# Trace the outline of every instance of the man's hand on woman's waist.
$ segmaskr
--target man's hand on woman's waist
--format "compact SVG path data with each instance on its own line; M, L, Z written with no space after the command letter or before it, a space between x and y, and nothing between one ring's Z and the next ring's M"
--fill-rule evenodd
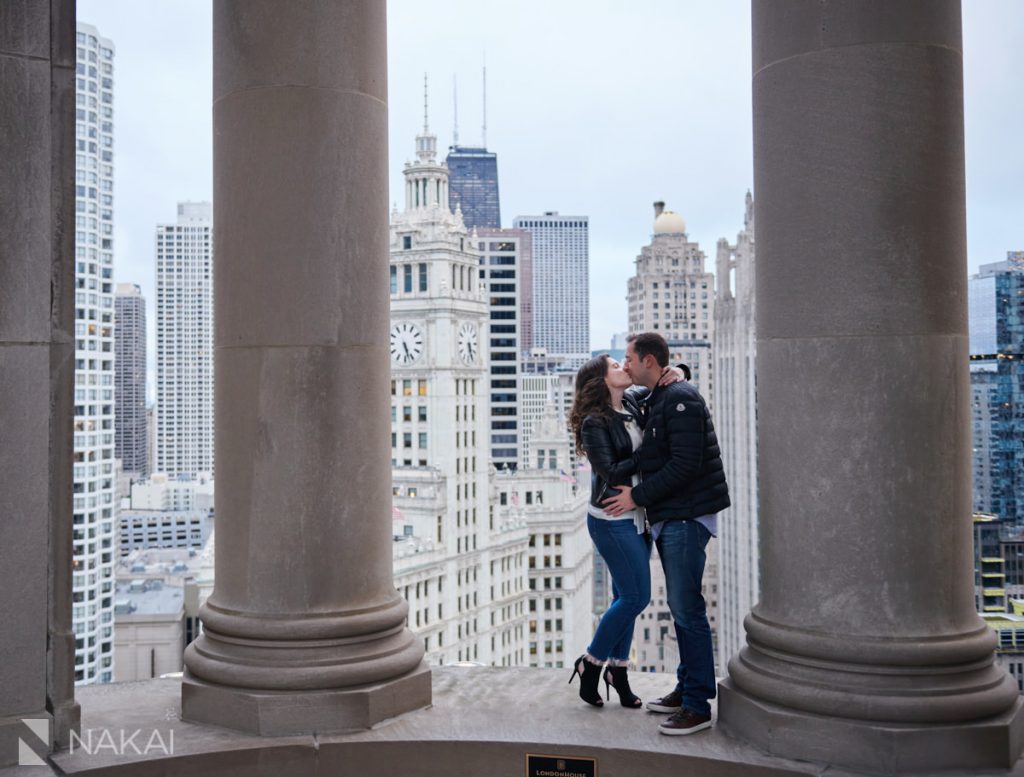
M637 506L632 498L632 486L618 486L621 492L617 495L603 500L602 505L604 512L609 515L615 517L619 516L626 512L636 509Z

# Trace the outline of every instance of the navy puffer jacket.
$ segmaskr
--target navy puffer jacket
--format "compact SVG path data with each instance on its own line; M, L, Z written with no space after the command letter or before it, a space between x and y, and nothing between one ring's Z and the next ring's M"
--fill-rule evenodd
M729 494L717 439L711 417L704 399L690 383L680 382L663 387L656 387L648 399L643 442L638 451L642 482L632 489L634 502L646 508L648 521L653 524L665 520L687 520L719 512L730 506Z

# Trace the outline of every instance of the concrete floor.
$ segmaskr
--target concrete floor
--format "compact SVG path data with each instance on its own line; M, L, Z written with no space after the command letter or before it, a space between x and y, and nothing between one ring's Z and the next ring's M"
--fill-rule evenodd
M598 710L579 701L576 684L567 686L568 672L519 668L447 667L433 669L433 707L381 723L371 730L345 735L258 738L229 730L186 723L180 720L179 681L170 679L87 687L76 690L82 709L82 738L87 744L91 732L93 753L83 748L53 756L55 769L16 767L0 771L0 777L29 777L39 774L156 776L161 775L236 775L278 777L328 775L475 775L519 777L525 773L527 753L596 758L599 777L670 774L674 777L777 777L800 775L843 777L853 773L822 765L787 761L767 756L713 728L687 737L670 737L659 734L656 727L664 716L620 707L615 700ZM646 700L664 694L674 686L670 675L635 675L633 689ZM121 753L121 730L129 737L137 729L134 746ZM1012 776L1024 777L1020 764Z

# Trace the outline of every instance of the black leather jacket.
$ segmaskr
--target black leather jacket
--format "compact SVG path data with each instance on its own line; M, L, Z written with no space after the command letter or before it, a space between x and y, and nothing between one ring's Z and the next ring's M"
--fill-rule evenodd
M612 411L609 418L593 415L585 417L581 427L582 445L592 469L590 505L603 508L602 501L619 493L617 486L632 484L632 476L638 471L639 453L633 451L632 441L619 414ZM635 393L630 391L623 396L623 405L634 418L639 418L639 409Z

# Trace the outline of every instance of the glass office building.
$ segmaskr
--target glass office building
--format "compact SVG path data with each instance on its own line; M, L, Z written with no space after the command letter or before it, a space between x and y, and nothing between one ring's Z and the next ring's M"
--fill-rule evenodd
M496 154L479 147L451 146L446 161L449 171L449 207L454 212L457 207L461 207L464 223L468 229L496 229L501 227L497 165Z
M547 363L538 369L526 366L527 371L543 372L560 367L574 371L591 358L590 335L589 279L589 220L587 216L562 216L555 210L536 216L518 216L513 219L513 228L525 230L532 235L532 318L530 346L534 353L543 353L539 360Z
M1010 252L1006 262L981 266L979 274L969 280L970 340L973 455L973 505L976 512L992 513L1011 523L1024 524L1024 499L1020 495L1024 485L1024 339L1024 252Z

